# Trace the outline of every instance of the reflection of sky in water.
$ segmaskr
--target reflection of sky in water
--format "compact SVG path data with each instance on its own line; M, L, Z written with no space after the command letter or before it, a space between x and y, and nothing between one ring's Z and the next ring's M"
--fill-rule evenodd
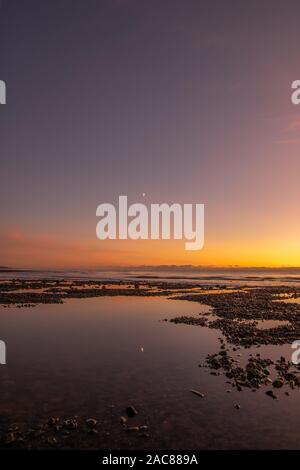
M84 414L100 416L113 405L118 417L122 415L125 406L132 402L138 409L141 416L145 417L152 431L148 446L174 448L297 447L300 439L299 422L299 394L297 390L286 397L283 390L278 391L279 399L275 401L266 396L263 390L226 393L226 389L230 388L224 377L213 377L208 369L196 367L208 354L218 351L217 337L221 335L217 330L169 323L161 320L180 315L191 315L208 310L193 302L146 297L101 297L103 298L70 300L61 305L40 305L34 308L18 309L14 307L0 310L1 337L7 344L7 366L0 367L1 423L35 420L52 415ZM287 345L279 347L268 346L257 349L251 348L246 352L260 352L262 356L276 359L282 354L290 359L291 347ZM118 433L119 422L111 419L109 423L111 433ZM193 387L206 395L204 399L194 396L189 391ZM233 405L238 402L243 407L236 411ZM242 354L241 362L245 354L244 350L239 350ZM122 433L118 444L122 446Z

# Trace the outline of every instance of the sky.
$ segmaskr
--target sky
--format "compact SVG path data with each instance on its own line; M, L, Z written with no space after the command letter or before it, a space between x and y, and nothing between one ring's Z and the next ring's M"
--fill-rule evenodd
M271 0L244 2L231 0L57 0L2 0L0 11L0 77L7 85L7 105L0 105L0 187L1 209L0 240L0 266L56 268L172 264L262 266L300 266L300 107L291 104L291 83L300 78L300 2L296 0L279 1ZM120 194L127 195L131 203L205 203L205 245L201 251L185 251L183 241L112 240L101 241L96 238L96 208L101 202L116 203Z

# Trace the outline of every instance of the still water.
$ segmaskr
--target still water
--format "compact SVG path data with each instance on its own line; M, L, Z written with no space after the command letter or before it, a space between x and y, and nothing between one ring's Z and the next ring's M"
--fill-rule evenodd
M39 305L34 308L0 308L1 336L7 346L7 365L0 367L0 429L14 423L32 425L53 416L67 417L75 415L98 418L103 432L94 442L94 448L187 449L300 448L300 393L295 389L289 397L278 391L279 400L271 400L262 389L254 393L249 390L226 392L230 387L223 376L211 376L209 369L197 367L208 353L218 352L219 331L201 327L173 324L162 320L181 315L194 315L209 308L193 302L156 297L120 297L68 300L62 305ZM127 405L132 405L139 411L132 424L148 424L150 437L143 439L124 433L119 421ZM277 359L281 354L290 359L291 351L290 346L278 347L268 346L258 349L262 356ZM204 399L193 395L189 389L196 389L205 394ZM240 350L242 357L258 350ZM233 407L236 402L242 407L238 410ZM87 445L83 441L80 445L83 449Z

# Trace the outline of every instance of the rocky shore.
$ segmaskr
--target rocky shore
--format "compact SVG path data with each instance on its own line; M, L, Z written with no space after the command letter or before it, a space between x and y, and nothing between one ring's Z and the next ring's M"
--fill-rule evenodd
M253 392L264 386L266 395L273 399L277 399L276 390L283 388L288 397L289 390L298 390L300 386L300 365L293 363L282 356L278 360L274 361L269 358L262 358L259 352L249 355L244 366L241 365L239 350L245 350L252 347L259 348L264 345L278 345L291 344L300 338L300 304L298 300L300 296L300 288L280 287L275 286L250 289L245 289L241 292L205 294L198 295L192 294L175 297L179 299L196 301L209 306L211 309L209 313L202 313L197 316L187 316L175 317L169 320L176 324L184 324L217 329L222 332L224 339L219 337L220 345L220 350L216 353L208 355L204 363L199 364L199 367L206 367L210 369L212 375L224 375L227 383L240 392L245 388L250 388ZM239 410L239 404L235 407ZM273 326L275 322L278 326Z
M0 430L0 448L9 449L69 449L80 448L91 449L108 448L112 438L110 429L112 428L115 435L114 439L123 434L123 439L127 440L128 446L133 445L134 447L137 439L142 443L150 437L149 428L134 406L130 405L123 410L125 413L118 418L114 415L100 419L96 417L73 416L69 417L51 416L41 422L21 423L13 423L5 430Z
M263 287L228 293L200 294L190 294L174 297L178 299L200 302L211 307L211 314L202 314L197 317L183 316L170 319L175 323L183 323L191 325L205 326L217 329L221 331L229 343L246 347L273 344L285 344L290 343L300 338L300 303L284 302L288 300L300 298L300 288L280 287L275 287ZM264 328L259 327L268 321L283 322L279 326Z

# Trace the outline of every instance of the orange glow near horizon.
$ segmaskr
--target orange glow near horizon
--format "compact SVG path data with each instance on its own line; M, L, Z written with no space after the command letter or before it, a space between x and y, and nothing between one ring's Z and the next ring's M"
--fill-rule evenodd
M80 240L61 240L45 235L29 238L18 232L2 238L1 247L1 265L18 268L99 268L107 266L118 267L146 265L152 266L165 265L178 265L211 266L222 267L229 266L252 267L295 267L300 266L300 242L297 238L284 239L236 240L224 240L220 242L213 240L206 241L203 249L199 251L185 251L184 246L184 241L156 241L146 240L140 241L124 240L120 241Z
M154 3L144 1L76 2L76 8L69 8L70 2L62 2L59 11L49 2L43 2L43 8L29 10L22 2L6 2L1 11L1 56L5 81L12 84L14 91L7 105L1 107L1 191L0 265L19 268L93 268L111 266L171 265L265 267L300 267L300 106L292 103L292 84L300 75L298 43L300 2L293 2L293 9L284 8L280 2L272 2L272 11L260 2L248 2L250 7L233 2L194 2L160 2L159 12ZM97 206L102 203L117 205L119 195L127 195L129 204L205 204L205 245L201 251L185 251L184 241L101 241L96 238Z

